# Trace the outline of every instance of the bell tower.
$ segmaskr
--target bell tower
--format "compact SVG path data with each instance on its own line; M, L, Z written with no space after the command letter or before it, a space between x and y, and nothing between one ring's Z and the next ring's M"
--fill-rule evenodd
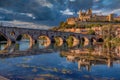
M87 14L92 15L92 9L89 9L87 13Z
M111 21L113 21L113 14L109 14L108 16L108 20Z
M82 10L80 10L79 13L79 18L81 21L82 15Z

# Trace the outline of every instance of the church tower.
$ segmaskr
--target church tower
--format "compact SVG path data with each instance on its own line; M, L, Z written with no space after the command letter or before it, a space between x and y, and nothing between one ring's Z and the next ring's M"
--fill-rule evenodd
M81 21L82 17L82 10L80 10L79 13L79 18Z
M92 9L89 9L87 12L87 14L92 15Z
M113 14L109 14L108 17L108 21L113 21Z
M80 10L79 13L79 17L82 16L82 10Z

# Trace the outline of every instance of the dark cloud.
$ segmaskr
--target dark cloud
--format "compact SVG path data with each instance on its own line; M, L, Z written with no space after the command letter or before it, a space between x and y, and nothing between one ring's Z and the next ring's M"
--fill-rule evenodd
M93 4L93 0L88 0L90 1L86 0L77 0L73 1L69 1L69 6L67 6L71 9L72 9L77 12L77 11L81 9L86 9L84 10L91 8L92 8Z
M110 0L112 1L108 0L99 0L95 2L94 1L94 6L96 6L95 9L105 9L112 10L120 8L120 4L119 6L120 2L120 0Z
M30 21L37 21L52 20L56 20L63 19L67 16L61 13L61 11L63 12L67 9L69 9L69 11L77 13L77 11L81 9L86 9L84 10L91 8L95 9L96 10L105 9L109 10L118 9L120 7L119 2L120 4L120 0L111 0L113 1L107 0L0 0L0 19L3 18L1 19L8 20L15 20L13 19L17 20Z
M66 10L64 9L69 8L73 10L74 11L76 11L82 8L86 8L84 9L91 7L92 7L92 1L89 1L89 2L86 0L77 0L73 1L65 0L0 0L0 7L3 8L14 11L14 12L21 13L31 13L35 16L37 20L46 20L51 19L49 20L53 19L57 19L55 18L59 16L57 15L60 15L60 10ZM52 7L49 7L51 3ZM87 4L87 8L86 6ZM83 4L84 3L86 4Z

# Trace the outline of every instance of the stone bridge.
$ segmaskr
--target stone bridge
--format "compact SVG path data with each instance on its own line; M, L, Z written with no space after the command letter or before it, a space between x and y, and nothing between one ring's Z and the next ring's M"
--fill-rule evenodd
M50 30L44 30L34 29L22 28L12 27L0 26L0 35L5 36L3 37L7 40L7 44L6 47L10 46L12 42L16 42L19 37L20 36L24 34L28 35L30 40L29 39L31 48L36 41L37 43L37 40L41 37L46 38L46 40L47 44L45 45L49 45L51 42L55 42L55 38L59 39L59 43L60 47L71 35L73 38L74 45L77 45L75 44L81 42L79 41L84 41L85 44L90 44L88 43L96 41L100 38L98 38L94 35L90 35L77 33L67 32L54 31Z

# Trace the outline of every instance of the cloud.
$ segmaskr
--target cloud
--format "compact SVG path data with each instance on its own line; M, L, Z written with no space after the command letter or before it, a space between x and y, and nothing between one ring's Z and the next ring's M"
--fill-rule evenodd
M94 0L94 3L93 8L96 9L101 9L112 10L120 8L120 4L119 6L120 0L110 0L112 1L108 0Z
M54 19L54 14L55 16L54 12L49 8L53 5L45 0L33 0L35 1L31 0L16 0L18 1L14 0L7 0L9 1L4 0L0 0L0 7L1 7L8 10L12 10L14 13L12 14L17 13L30 13L36 17L36 20L43 20ZM17 18L15 17L14 17L15 19ZM15 14L14 16L16 16Z
M2 13L6 13L9 14L13 13L13 11L2 8L0 8L0 12Z
M94 0L94 2L99 2L101 0Z
M85 8L85 9L89 8L90 7L92 7L92 0L88 1L89 0L16 0L18 1L14 0L0 0L0 7L8 10L11 10L16 13L22 13L26 14L29 13L33 15L34 15L34 20L54 20L63 14L62 12L61 14L61 11L65 11L68 7L69 9L69 10L68 14L72 14L72 12L76 12L80 9ZM87 4L88 7L87 8L86 7ZM14 17L15 19L18 17ZM72 11L71 13L69 12ZM67 14L66 12L65 14ZM14 16L16 16L15 14ZM25 16L24 14L23 16Z
M70 11L70 9L67 9L63 11L59 11L64 15L74 15L75 12Z
M36 0L36 2L38 2L41 6L50 8L54 7L52 6L54 5L46 0Z
M120 0L110 0L112 1L108 0L0 0L0 19L7 20L16 20L32 22L39 21L55 21L55 23L58 21L65 20L66 15L73 15L77 14L77 12L81 9L87 10L87 9L91 8L95 11L101 12L105 14L106 13L115 12L119 14L120 14L119 11L120 7L119 2L120 4Z
M93 4L93 0L88 0L90 1L86 0L76 0L72 2L70 1L69 0L68 7L76 12L81 9L86 9L84 10L91 8L92 8Z
M33 14L29 13L19 13L20 15L24 15L29 17L33 19L37 19L36 18Z
M29 22L24 22L15 20L13 21L1 21L2 23L2 25L7 26L15 27L28 28L41 29L49 29L50 27L49 26L37 24Z

